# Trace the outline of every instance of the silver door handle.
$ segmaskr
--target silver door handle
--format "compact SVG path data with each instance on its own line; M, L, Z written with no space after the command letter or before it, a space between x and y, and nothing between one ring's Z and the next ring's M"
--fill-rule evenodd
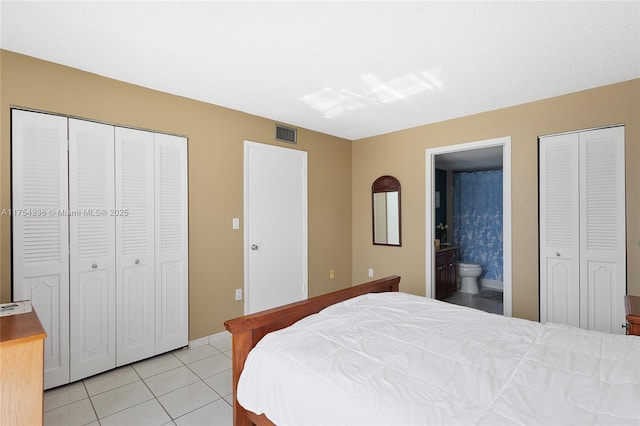
M258 245L254 244L251 245L251 250L255 250L254 251L258 249L259 248Z
M97 264L93 263L95 264L92 264L92 268L95 269L97 268Z
M140 263L139 259L136 259L134 263L136 264L136 265Z
M556 256L559 257L560 257L560 253L558 252L556 252Z

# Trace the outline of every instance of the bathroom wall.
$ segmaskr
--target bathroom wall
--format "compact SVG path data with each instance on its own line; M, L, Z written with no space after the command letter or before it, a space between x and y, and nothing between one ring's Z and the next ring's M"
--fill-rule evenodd
M503 281L503 170L489 170L491 171L453 172L454 195L453 208L453 243L460 246L460 260L481 263L483 271L479 279Z

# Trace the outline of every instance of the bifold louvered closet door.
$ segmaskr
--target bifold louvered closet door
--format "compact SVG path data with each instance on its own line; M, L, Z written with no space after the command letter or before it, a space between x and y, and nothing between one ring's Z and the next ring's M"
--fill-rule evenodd
M53 115L38 114L17 110L12 110L12 220L13 300L31 300L35 310L47 334L44 344L44 387L48 388L69 382L69 276L68 217L58 213L68 210L68 197L67 118Z
M624 333L624 297L626 290L625 175L624 126L541 137L539 141L540 271L540 322L556 322L583 328L615 333Z
M115 210L114 185L114 126L75 119L68 119L69 139L69 261L70 279L69 286L70 308L69 316L70 336L70 381L74 381L115 367L116 352L115 332L115 217L111 213Z
M47 332L45 343L45 388L53 387L186 345L188 340L187 203L187 163L185 138L40 113L13 109L12 115L13 300L30 299Z

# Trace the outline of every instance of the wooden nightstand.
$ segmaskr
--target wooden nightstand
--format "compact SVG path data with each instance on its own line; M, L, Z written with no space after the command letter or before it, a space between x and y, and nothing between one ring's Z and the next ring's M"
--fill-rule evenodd
M627 334L632 335L640 336L640 296L635 296L625 295L625 302L627 325Z

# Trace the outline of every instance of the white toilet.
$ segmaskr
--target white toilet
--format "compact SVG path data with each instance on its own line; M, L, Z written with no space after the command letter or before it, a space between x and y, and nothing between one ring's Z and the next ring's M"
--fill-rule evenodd
M471 262L460 262L460 260L457 264L457 273L460 278L460 287L459 291L467 293L475 294L479 293L478 278L482 273L482 268L479 263Z

